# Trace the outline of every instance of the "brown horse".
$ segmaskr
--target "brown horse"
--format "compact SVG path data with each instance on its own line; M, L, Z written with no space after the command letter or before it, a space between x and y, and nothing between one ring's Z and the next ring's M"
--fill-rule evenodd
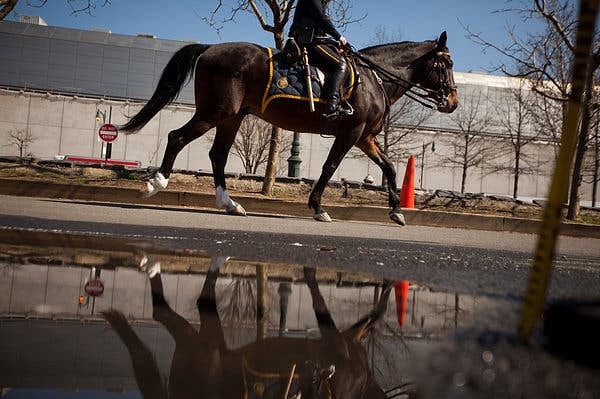
M176 52L165 68L154 93L146 105L120 129L132 133L140 129L164 107L175 99L187 79L195 72L195 93L196 111L190 121L180 128L169 132L167 146L160 168L148 182L148 196L166 187L177 155L188 144L216 126L216 135L209 154L213 170L217 206L233 214L245 215L244 208L232 200L227 193L224 172L229 152L243 118L248 114L252 114L286 130L331 135L335 138L318 180L310 193L308 204L314 211L315 220L332 221L321 205L321 197L327 183L348 151L355 145L381 168L387 182L390 219L401 225L405 224L397 194L396 171L376 140L390 106L406 93L414 90L416 86L426 92L419 97L432 103L440 112L452 113L458 105L456 89L454 84L450 54L446 45L447 37L444 31L437 40L421 42L403 42L370 47L355 53L360 79L354 84L348 102L355 111L351 116L330 121L323 116L323 104L317 103L316 112L310 112L309 107L295 99L277 98L264 107L265 90L270 80L270 49L249 43L228 43L211 45L193 44L185 46Z
M379 387L370 370L366 351L361 342L372 330L375 323L383 317L392 287L391 282L384 282L381 297L370 312L349 328L341 332L337 329L319 289L314 269L304 268L304 277L312 298L312 302L321 337L317 339L284 337L267 337L234 350L227 349L217 306L215 289L220 267L228 258L218 257L213 259L200 295L196 302L202 323L198 331L189 322L172 310L164 296L160 268L155 262L147 271L150 281L154 319L164 325L175 341L175 349L171 363L170 374L166 386L151 352L133 330L122 313L114 310L102 313L124 343L129 352L138 386L144 398L262 398L266 399L277 398L332 399L386 398L384 391Z

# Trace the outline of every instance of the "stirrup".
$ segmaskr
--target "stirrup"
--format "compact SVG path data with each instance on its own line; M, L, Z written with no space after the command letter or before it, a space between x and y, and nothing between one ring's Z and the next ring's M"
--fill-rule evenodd
M347 106L347 108L342 106L341 104L337 105L338 106L334 109L323 114L326 118L345 117L353 115L354 111L354 110L350 104L346 102L344 102Z

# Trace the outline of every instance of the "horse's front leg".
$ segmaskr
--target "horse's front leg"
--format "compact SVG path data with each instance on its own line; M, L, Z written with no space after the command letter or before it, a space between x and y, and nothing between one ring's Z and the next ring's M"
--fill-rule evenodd
M196 113L189 122L179 129L171 131L168 135L168 139L167 144L161 165L158 171L148 180L146 196L151 197L167 187L170 175L172 171L174 163L178 154L187 144L203 135L203 134L214 126L204 121Z
M337 134L326 160L323 166L321 175L312 190L309 196L308 206L314 210L314 219L318 221L327 222L332 222L331 218L321 205L321 198L324 190L327 184L339 166L345 156L359 138L364 127L364 124L361 125L346 133L346 132Z
M390 219L396 223L402 226L406 224L404 215L402 214L397 191L396 172L392 162L390 162L373 135L357 143L357 147L361 149L371 160L379 166L386 179L388 198L388 204L391 209L389 215Z

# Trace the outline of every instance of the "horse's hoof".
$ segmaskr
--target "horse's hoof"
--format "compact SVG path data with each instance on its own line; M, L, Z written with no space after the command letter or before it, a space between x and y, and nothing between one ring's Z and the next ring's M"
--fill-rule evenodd
M332 222L332 220L330 216L329 216L327 212L321 212L323 213L316 214L314 215L314 219L321 222Z
M147 181L147 186L146 197L150 197L156 194L160 191L166 188L168 184L168 179L163 176L159 171L154 177L150 178L148 182Z
M231 215L246 216L246 212L245 210L240 204L234 203L234 206L226 209L226 212Z
M390 213L390 215L389 216L392 221L402 226L405 226L406 224L405 218L403 214L398 212L396 213Z

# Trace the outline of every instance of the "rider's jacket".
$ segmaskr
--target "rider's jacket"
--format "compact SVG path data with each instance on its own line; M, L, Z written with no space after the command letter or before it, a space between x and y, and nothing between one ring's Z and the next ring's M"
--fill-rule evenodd
M340 39L341 35L334 26L329 17L326 15L323 4L323 0L298 0L292 24L290 29L289 36L294 37L299 44L305 44L312 43L314 39L325 38L327 34L336 40Z

